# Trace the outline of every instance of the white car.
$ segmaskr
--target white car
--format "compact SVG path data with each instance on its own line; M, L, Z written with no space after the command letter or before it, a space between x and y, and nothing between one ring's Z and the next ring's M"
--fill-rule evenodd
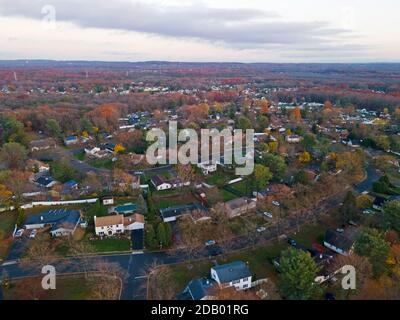
M216 241L214 240L208 240L205 244L205 246L212 246L216 244Z
M33 230L32 230L29 237L31 238L35 238L37 233L37 230L35 229Z
M276 201L272 201L272 204L279 207L280 205L280 203Z
M17 238L21 237L24 233L25 230L24 229L20 229L15 233L15 237Z
M263 215L268 218L272 219L273 217L272 213L268 212L263 212Z
M266 231L266 228L264 227L260 227L255 230L260 233Z

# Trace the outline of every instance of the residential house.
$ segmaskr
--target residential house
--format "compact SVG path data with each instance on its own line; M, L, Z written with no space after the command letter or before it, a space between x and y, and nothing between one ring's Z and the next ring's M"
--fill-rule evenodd
M164 190L168 190L172 189L172 184L165 178L159 175L157 175L152 177L151 182L158 192L159 191Z
M386 199L382 197L379 197L379 196L374 199L373 205L372 205L375 210L382 211L382 208L384 204L386 201Z
M109 205L113 205L114 203L114 198L112 197L104 197L102 200L103 205L107 206Z
M197 203L190 203L192 204L180 205L159 209L159 212L164 222L170 222L175 221L180 217L185 214L190 214L194 213L194 215L199 214L195 212L206 212L208 211L204 207ZM203 216L199 219L204 219L204 214Z
M26 229L42 229L50 226L50 234L55 237L67 235L73 235L77 227L81 221L81 213L77 210L56 209L54 210L50 210L34 215L29 216L26 220L24 225Z
M252 200L248 198L242 197L243 198L239 198L231 200L225 203L225 209L228 217L231 218L238 216L239 216L248 212L256 209L256 201Z
M30 142L29 147L30 151L33 152L44 150L47 150L52 148L56 148L57 145L55 139L51 138L47 138L45 139L35 140Z
M124 216L122 215L110 215L112 216L98 217L94 216L95 230L96 235L101 236L99 237L108 236L113 236L118 234L122 234L124 231Z
M135 213L134 215L127 217L124 218L124 229L125 231L142 230L144 229L145 221L145 219L143 215Z
M211 277L218 284L221 289L229 287L233 287L237 290L243 290L251 288L252 280L252 275L248 267L245 262L241 261L236 261L231 263L220 265L215 266L211 268Z
M64 143L66 146L73 145L79 143L79 138L76 136L69 136L64 139Z
M354 241L347 237L343 234L329 228L326 232L324 240L324 246L330 249L335 252L345 256L348 255L354 243Z
M205 175L209 175L209 174L217 171L217 165L216 163L212 163L208 162L209 163L200 163L196 166L201 169L203 174Z
M144 230L145 222L144 216L140 214L135 214L128 217L124 217L124 215L118 214L119 215L114 215L102 217L94 217L95 225L95 234L101 237L106 236L112 236L124 233L125 231L129 231Z
M28 159L27 162L26 169L29 171L37 173L42 173L49 172L50 170L50 165L47 164L41 161L34 159Z
M196 279L189 282L185 289L177 296L177 300L213 300L214 298L213 294L216 286L216 282L212 279L204 278Z
M299 143L301 141L301 137L297 135L287 135L286 138L286 142L291 143Z
M78 184L75 180L72 180L68 181L62 185L61 194L69 194L73 192L74 190L78 190Z
M35 177L34 178L34 183L38 186L44 188L51 188L58 183L56 180L54 180L52 176L48 175L40 175Z
M102 150L98 147L88 147L90 148L85 148L85 153L90 157L100 159L106 158L110 156L110 153L105 150Z

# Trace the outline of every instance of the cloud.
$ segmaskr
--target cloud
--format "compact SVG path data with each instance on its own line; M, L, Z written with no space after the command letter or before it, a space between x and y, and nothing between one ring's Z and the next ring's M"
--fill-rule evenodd
M161 36L188 39L197 39L244 49L246 48L263 47L278 45L292 46L299 45L311 45L316 49L329 43L334 43L342 36L347 34L348 30L333 28L325 22L316 21L304 22L287 22L273 12L251 9L229 9L213 8L200 4L195 5L167 6L162 2L157 2L126 0L87 0L83 1L73 0L0 0L0 14L4 16L18 16L36 19L43 19L42 8L47 5L52 5L56 9L56 21L71 22L81 27L88 28L114 29L128 31L132 31Z

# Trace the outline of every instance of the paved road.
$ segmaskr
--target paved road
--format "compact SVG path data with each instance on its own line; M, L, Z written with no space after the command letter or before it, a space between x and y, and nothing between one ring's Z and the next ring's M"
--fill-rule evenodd
M358 193L362 193L371 189L374 182L380 178L381 177L381 173L374 167L372 165L368 165L367 170L366 168L367 175L366 179L362 182L356 185L354 188Z

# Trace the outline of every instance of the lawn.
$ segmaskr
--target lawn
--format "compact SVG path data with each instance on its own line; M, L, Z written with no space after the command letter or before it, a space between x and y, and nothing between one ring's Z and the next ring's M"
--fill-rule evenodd
M31 300L35 299L42 300L88 300L91 296L93 288L93 284L82 275L72 275L67 276L57 276L56 283L56 290L43 290L41 287L41 277L23 279L12 281L9 289L3 289L4 296L5 300ZM118 300L118 297L114 298Z
M89 160L88 163L90 165L97 168L103 168L107 169L112 170L114 166L112 159L91 159L93 160Z
M4 213L0 213L0 260L5 258L4 257L6 256L8 249L12 242L11 234L13 230L16 221L17 215L15 212L2 212Z
M327 229L325 226L319 225L304 225L306 226L302 227L301 232L297 234L292 236L292 238L296 240L298 243L303 245L309 248L312 248L312 244L318 242L316 243L322 244L323 242L324 236Z
M86 240L82 240L85 241L92 247L94 252L98 253L109 252L115 252L130 251L131 249L131 243L130 239L122 238L121 239L117 238L103 238L105 239Z
M74 157L77 159L81 161L84 161L85 159L85 151L82 150L82 151L74 153Z
M222 196L224 202L232 200L238 197L234 194L224 189L220 189L220 193Z
M224 172L223 170L219 169L217 172L213 173L205 178L205 182L208 184L217 186L221 186L225 184L227 182L233 179L233 175L230 173Z

